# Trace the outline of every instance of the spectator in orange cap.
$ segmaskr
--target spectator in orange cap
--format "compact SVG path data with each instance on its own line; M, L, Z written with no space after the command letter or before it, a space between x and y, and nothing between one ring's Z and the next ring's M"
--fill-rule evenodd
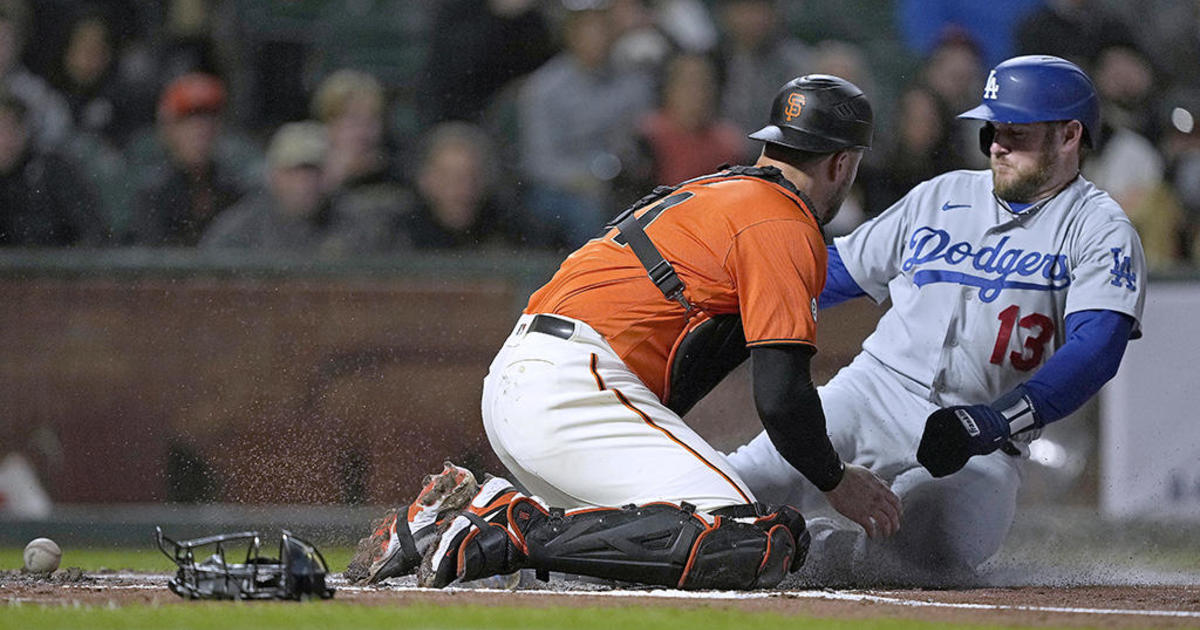
M150 171L136 194L133 241L145 245L196 245L204 229L215 217L242 197L246 189L236 170L220 155L221 117L226 101L226 91L220 79L206 74L194 73L181 76L170 83L162 93L158 107L158 131L156 148L162 160L147 160L142 171Z

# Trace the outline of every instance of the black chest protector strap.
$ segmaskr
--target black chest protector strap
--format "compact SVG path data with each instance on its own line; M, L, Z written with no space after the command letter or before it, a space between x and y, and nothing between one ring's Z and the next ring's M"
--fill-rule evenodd
M733 166L722 165L719 173L703 176L686 181L676 186L659 186L621 213L605 226L606 230L616 227L619 233L618 242L628 244L647 272L651 280L667 299L678 302L689 313L693 307L683 294L684 286L673 266L668 262L646 234L644 228L665 210L692 197L691 192L675 193L682 187L692 183L735 177L753 177L778 185L800 197L799 191L775 167ZM639 217L635 216L637 211L661 200L657 207Z
M646 270L651 280L667 299L678 302L689 313L693 307L683 294L684 286L675 270L645 233L642 220L634 215L636 211L660 199L662 203L655 209L655 217L664 210L691 197L691 193L671 195L678 187L660 186L616 217L606 228L616 227L622 240L629 246Z

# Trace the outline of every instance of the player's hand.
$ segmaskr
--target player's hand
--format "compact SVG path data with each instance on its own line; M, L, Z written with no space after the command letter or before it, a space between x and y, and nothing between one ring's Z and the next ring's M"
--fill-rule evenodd
M945 476L960 470L971 456L991 453L1010 438L1010 425L1000 413L988 405L951 406L937 410L928 417L922 438L917 453L917 461L935 477Z
M868 469L859 465L846 464L842 480L834 489L825 493L827 500L838 512L862 526L871 538L890 536L899 530L901 518L901 501L884 482Z

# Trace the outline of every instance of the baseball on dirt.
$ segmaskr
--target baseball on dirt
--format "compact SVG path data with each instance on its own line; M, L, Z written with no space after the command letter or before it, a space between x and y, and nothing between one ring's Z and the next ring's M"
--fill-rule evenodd
M51 539L42 537L35 539L28 543L24 550L24 569L31 573L51 573L59 567L62 555L60 547Z

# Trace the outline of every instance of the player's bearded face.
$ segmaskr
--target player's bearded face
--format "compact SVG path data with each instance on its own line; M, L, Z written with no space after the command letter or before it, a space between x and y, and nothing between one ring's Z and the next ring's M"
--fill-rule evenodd
M1048 184L1055 173L1057 141L1056 129L1046 124L1011 125L997 124L990 157L994 190L997 196L1007 201L1025 203L1031 202L1047 190Z

